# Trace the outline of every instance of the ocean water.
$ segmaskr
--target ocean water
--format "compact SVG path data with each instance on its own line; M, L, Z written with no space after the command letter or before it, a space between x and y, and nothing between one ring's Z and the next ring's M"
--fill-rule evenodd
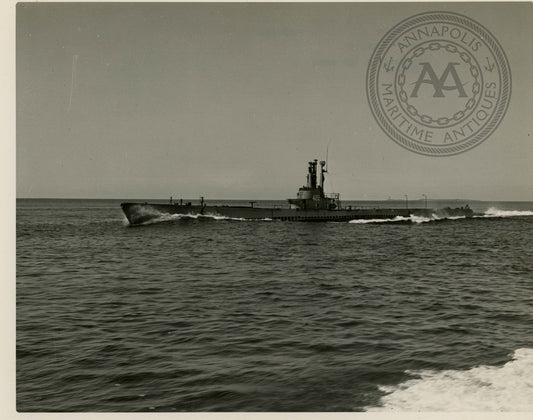
M22 412L253 411L533 411L533 202L470 203L480 218L444 220L420 218L342 223L311 223L227 220L210 217L163 217L145 226L128 227L117 200L24 200L17 200L17 367L17 410Z

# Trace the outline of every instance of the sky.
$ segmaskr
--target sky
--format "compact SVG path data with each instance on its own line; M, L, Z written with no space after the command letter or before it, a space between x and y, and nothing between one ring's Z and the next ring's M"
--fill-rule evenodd
M283 199L294 196L305 180L308 160L328 158L327 192L340 192L343 199L362 200L421 198L424 193L429 199L533 200L533 88L532 3L482 4L463 3L433 4L252 4L18 3L16 13L16 193L18 198L196 198L202 195L209 199ZM450 157L427 157L404 149L389 139L374 119L367 101L365 86L367 66L373 51L382 36L398 22L415 14L438 9L464 14L482 24L496 37L506 53L512 73L512 96L507 114L493 135L474 149Z

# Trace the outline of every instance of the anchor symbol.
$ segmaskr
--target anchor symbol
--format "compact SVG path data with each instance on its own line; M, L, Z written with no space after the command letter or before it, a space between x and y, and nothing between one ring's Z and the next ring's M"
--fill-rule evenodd
M383 65L386 71L386 72L390 72L390 71L394 70L394 66L392 64L391 66L392 58L393 57L390 57L388 63L384 63Z
M495 64L490 62L488 57L486 57L487 62L488 66L484 65L484 67L487 71L492 72L494 70Z

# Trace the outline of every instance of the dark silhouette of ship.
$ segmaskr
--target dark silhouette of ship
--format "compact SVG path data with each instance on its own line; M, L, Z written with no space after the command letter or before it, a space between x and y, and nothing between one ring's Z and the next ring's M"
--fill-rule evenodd
M342 206L339 193L324 194L324 187L325 173L327 173L326 162L316 160L309 162L306 186L300 187L296 198L288 199L288 206L284 208L279 207L255 207L256 202L251 200L248 206L208 205L202 196L198 204L178 202L174 203L171 198L169 204L147 203L121 203L122 209L131 225L142 224L165 215L201 215L239 219L257 219L291 221L348 221L356 219L393 219L400 216L405 217L416 216L431 217L435 214L440 218L463 216L470 217L474 215L473 211L468 206L457 208L430 209L426 208L399 208L364 208L352 206Z

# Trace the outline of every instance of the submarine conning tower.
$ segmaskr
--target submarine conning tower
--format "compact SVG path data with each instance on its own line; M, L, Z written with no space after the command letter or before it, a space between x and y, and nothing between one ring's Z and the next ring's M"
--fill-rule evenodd
M325 173L327 173L326 162L315 159L312 161L308 162L307 184L299 189L296 199L289 199L292 208L308 210L314 209L329 210L335 209L337 206L335 198L326 197L324 193L324 187ZM317 168L319 164L321 168Z
M324 167L326 163L325 161L320 161L320 176L318 173L317 168L318 164L318 160L316 159L308 163L307 186L302 188L315 189L319 189L323 190L324 180L325 179L324 174L328 171Z

